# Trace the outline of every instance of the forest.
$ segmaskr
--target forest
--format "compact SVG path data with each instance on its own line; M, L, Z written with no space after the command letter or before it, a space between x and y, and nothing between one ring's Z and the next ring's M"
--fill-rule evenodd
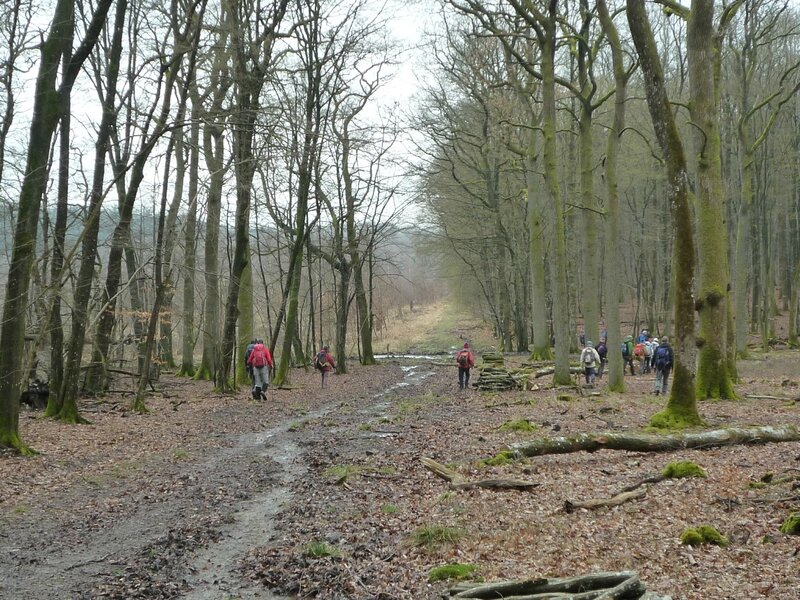
M566 578L564 555L618 591L600 597L656 598L629 569L648 577L657 592L684 598L787 597L798 585L791 536L797 526L797 400L795 375L800 281L800 12L791 0L340 0L11 1L0 4L0 454L2 537L28 541L23 553L0 558L0 593L41 598L175 598L260 597L253 581L280 594L337 598L478 596L472 584L446 591L428 568L468 556L483 577L508 580L524 571ZM649 373L625 374L620 342L644 330L670 339L675 358L668 395L652 396ZM262 339L276 358L266 404L251 400L243 355L253 339ZM574 362L584 344L603 339L611 350L600 386L584 385ZM729 525L713 550L694 551L677 528L694 515ZM454 394L452 353L467 341L480 356L471 389ZM665 438L676 442L666 450L702 464L691 482L664 474ZM338 358L330 391L320 388L311 362L322 345ZM239 503L253 497L268 511L262 531L252 525L262 517ZM499 373L514 383L500 391L485 381ZM233 571L251 583L224 588ZM20 404L39 394L41 414ZM52 561L44 570L32 569L43 551ZM725 580L730 553L741 571ZM650 510L665 518L664 530L653 528ZM224 531L235 540L212 550ZM426 540L429 526L447 539ZM74 553L54 558L60 542ZM436 529L428 519L458 524Z
M392 7L369 2L172 2L169 6L107 1L91 7L65 0L43 5L21 1L4 5L4 88L0 153L5 284L0 367L0 443L25 449L18 435L18 397L33 378L45 377L51 391L46 415L70 422L80 421L79 396L108 390L112 368L139 376L133 407L141 411L152 372L165 368L233 390L243 378L242 350L254 336L264 337L278 359L273 379L278 386L324 342L334 347L344 373L351 355L364 365L375 363L374 334L396 311L445 295L492 325L499 349L555 360L554 384L567 382L576 329L595 341L603 329L612 348L640 327L672 334L677 353L674 394L662 417L673 424L697 422L695 398L733 397L737 357L747 356L747 337L756 331L765 347L775 336L775 315L788 311L788 344L797 343L798 272L797 113L799 15L791 3L770 1L618 3L512 1L509 5L467 0L425 4L428 27L405 39L394 37ZM392 78L413 58L418 89L407 107L390 102ZM611 360L609 386L624 389L620 360ZM633 307L633 316L620 319L620 306Z

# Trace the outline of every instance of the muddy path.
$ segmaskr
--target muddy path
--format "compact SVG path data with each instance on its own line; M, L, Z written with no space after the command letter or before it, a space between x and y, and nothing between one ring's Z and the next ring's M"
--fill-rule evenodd
M652 395L653 376L626 377L626 393L611 393L601 385L589 393L542 385L531 391L458 392L454 368L438 360L428 362L392 362L335 377L323 392L314 373L298 374L291 389L274 391L270 403L254 403L243 392L236 396L213 395L207 383L163 381L162 393L149 399L150 414L134 415L108 399L85 408L94 425L75 428L24 415L23 439L43 453L32 459L0 454L0 598L16 600L107 599L121 600L301 598L324 600L441 599L454 581L431 581L432 570L455 563L471 565L482 580L572 576L599 571L635 570L650 591L679 600L766 598L796 600L800 582L798 538L778 531L789 512L800 510L800 442L654 453L598 451L490 463L507 444L532 438L599 431L641 431L664 401ZM739 400L701 403L705 426L800 424L800 383L794 375L800 353L791 351L740 362ZM648 486L645 495L617 507L565 512L565 501L605 498L661 472L668 462L689 459L705 469L707 477L663 481ZM508 477L536 482L532 491L453 490L421 466L423 456L453 467L464 478ZM692 547L680 543L684 529L710 523L730 539L729 547Z
M54 489L32 490L0 516L0 598L17 600L107 598L184 598L196 600L217 600L223 598L276 598L260 583L247 580L241 571L241 561L252 548L268 543L281 512L293 502L292 487L307 474L308 448L325 441L318 431L297 427L298 422L325 419L353 397L354 388L341 378L322 394L312 375L294 391L272 391L271 406L259 405L241 397L201 415L183 418L180 424L185 428L196 418L225 422L234 433L205 432L216 441L211 445L190 431L168 452L144 453L131 463L116 461L110 470L77 474ZM380 373L355 392L375 402L371 409L380 410L378 399L396 386L408 385L410 371L396 366L380 367ZM43 459L58 462L57 450L51 449ZM335 427L324 431L323 438L337 436ZM236 424L253 431L238 433ZM173 411L180 414L185 405Z

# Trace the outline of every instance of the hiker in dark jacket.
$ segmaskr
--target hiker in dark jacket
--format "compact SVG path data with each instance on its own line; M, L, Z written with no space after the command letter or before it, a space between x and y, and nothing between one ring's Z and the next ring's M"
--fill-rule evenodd
M470 374L470 369L475 366L475 361L474 356L471 351L469 343L467 341L461 350L456 355L456 362L458 366L459 390L468 389Z
M597 372L597 380L601 379L604 372L607 361L607 349L606 338L602 338L595 349L596 350L600 360L599 365Z
M253 338L246 348L244 356L245 366L247 376L251 379L251 383L254 383L254 375L252 366L249 363L249 358L253 348L257 342L257 340Z
M668 337L662 337L658 347L655 352L655 362L656 378L654 391L654 395L667 394L669 377L674 361L674 353L668 342Z

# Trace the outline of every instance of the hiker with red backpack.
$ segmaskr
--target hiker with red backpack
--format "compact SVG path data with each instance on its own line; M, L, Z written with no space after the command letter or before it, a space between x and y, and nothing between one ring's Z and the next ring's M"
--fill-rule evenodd
M314 360L314 367L321 372L321 387L326 389L329 373L336 368L336 362L327 345L324 345L320 351L319 351Z
M269 350L264 344L262 339L257 339L255 344L251 350L246 363L252 368L254 385L252 393L254 399L258 400L262 399L266 400L266 391L268 387L270 378L270 373L274 365L272 356Z
M475 361L474 356L471 351L469 343L467 341L461 350L457 353L455 358L458 366L459 389L464 390L468 388L470 375L470 369L475 366Z

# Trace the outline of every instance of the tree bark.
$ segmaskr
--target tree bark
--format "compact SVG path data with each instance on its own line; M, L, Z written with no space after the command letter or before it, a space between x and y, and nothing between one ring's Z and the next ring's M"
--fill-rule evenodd
M686 449L704 448L743 444L790 442L800 441L800 430L792 425L744 428L730 428L706 431L678 433L666 435L639 434L630 432L612 432L579 434L574 436L550 438L512 444L508 446L509 450L520 456L541 456L551 454L562 454L583 451L592 452L603 449L639 452L668 452Z
M657 138L666 162L667 172L668 197L675 235L673 259L674 271L673 289L675 337L672 345L675 350L674 379L669 399L664 411L654 416L651 422L656 426L677 427L700 424L701 420L697 410L695 383L695 341L693 288L695 264L693 227L689 202L688 179L684 149L667 95L661 63L643 0L627 0L627 13L629 25L644 76L648 108Z
M693 125L692 129L697 166L695 181L699 275L697 283L698 295L697 303L700 326L696 343L699 349L696 384L698 399L715 398L731 398L735 396L728 368L727 353L727 318L729 283L727 232L726 219L722 179L718 92L721 43L713 25L715 0L693 0L687 27L687 53L690 87L690 112Z
M0 347L4 348L0 356L0 446L8 446L25 453L30 452L19 437L19 401L22 382L27 373L22 364L31 268L36 252L37 225L42 196L47 182L47 157L58 120L62 101L70 95L74 82L84 62L95 45L111 4L111 0L101 0L96 7L82 43L73 56L58 88L56 82L61 58L68 51L71 37L68 33L72 26L73 16L73 2L69 0L58 0L49 32L41 47L41 60L35 87L33 116L31 122L24 178L20 192L19 211L15 230L0 332Z
M624 366L619 350L621 343L619 302L617 298L621 285L621 265L618 259L621 249L619 244L620 226L620 212L617 168L621 136L625 126L626 89L628 77L624 64L624 56L618 32L611 19L605 0L598 0L597 6L600 20L611 47L615 84L614 111L613 124L608 133L606 148L605 175L606 191L604 254L603 279L605 302L605 320L607 335L606 344L608 351L608 385L610 391L624 392Z

